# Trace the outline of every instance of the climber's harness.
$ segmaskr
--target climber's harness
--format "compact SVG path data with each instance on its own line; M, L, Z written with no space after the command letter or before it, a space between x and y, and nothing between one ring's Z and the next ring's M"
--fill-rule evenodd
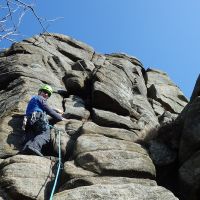
M48 126L48 120L47 116L45 112L40 112L34 111L31 115L27 116L24 116L22 128L22 130L26 131L25 130L28 128L26 127L33 126L33 124L36 130L34 131L41 130L47 130Z
M28 116L28 120L30 120L30 124L32 125L36 122L40 120L44 122L48 123L48 119L46 113L44 112L36 112L36 111L32 113L31 116Z

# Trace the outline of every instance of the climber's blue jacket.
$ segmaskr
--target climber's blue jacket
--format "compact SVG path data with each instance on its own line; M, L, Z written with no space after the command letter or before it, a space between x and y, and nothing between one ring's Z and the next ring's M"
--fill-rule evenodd
M49 107L47 103L45 98L40 95L36 95L32 97L28 104L26 111L26 116L31 116L33 112L45 112L53 118L60 121L63 119L61 115L60 115L55 111Z

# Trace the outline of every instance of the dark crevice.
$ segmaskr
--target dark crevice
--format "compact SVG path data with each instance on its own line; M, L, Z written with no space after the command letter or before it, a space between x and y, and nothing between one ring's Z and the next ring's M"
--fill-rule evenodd
M67 41L63 41L65 42L71 46L79 49L85 50L85 49L78 45L69 40Z
M60 40L70 45L71 46L76 48L79 49L86 50L84 48L80 46L69 40L63 41L65 40Z
M9 56L17 54L31 54L31 53L25 50L11 50L13 49L9 50L8 53L7 51L5 56Z
M4 74L0 74L0 90L7 90L8 85L12 82L13 82L18 78L21 76L18 74L8 74L5 78Z
M88 181L86 176L86 179L84 179L85 177L76 178L70 179L70 177L68 177L69 181L66 181L68 182L62 184L61 189L61 190L70 189L71 189L79 187L88 186L95 185L95 183L92 183L89 179ZM95 178L100 178L100 179L105 177L107 176L98 176ZM122 178L127 178L129 177L125 177L119 176ZM132 182L128 182L126 183L130 183ZM108 177L110 177L109 175ZM114 177L113 175L112 177ZM147 180L149 180L148 178Z
M118 171L114 170L105 170L107 171L103 171L101 174L101 176L105 176L120 177L135 178L139 178L148 179L155 180L155 177L151 174L147 172L141 171L141 172L133 170L132 171L130 170L122 170Z
M93 92L93 98L95 98L95 101L93 101L93 107L98 108L96 109L101 109L102 111L102 109L106 111L113 112L119 115L125 116L129 116L130 114L129 110L127 109L129 108L125 108L125 105L120 105L118 101L116 99L112 99L110 96L106 95L105 95L100 91L96 90L98 91ZM106 104L102 104L102 102L107 102Z
M75 180L73 179L70 180L65 183L63 183L63 185L61 187L61 192L62 190L63 189L73 189L79 187L87 186L94 185L88 181L83 179L84 178L79 178Z
M173 193L176 197L180 197L179 184L179 178L178 176L179 172L179 167L178 160L176 160L176 161L169 165L163 166L155 166L156 168L156 172L157 176L156 177L156 181L158 185L163 187L167 189Z
M11 80L5 80L7 81L2 81L4 82L0 84L0 92L2 90L6 90L8 85L11 84L9 83L13 81Z
M147 97L152 99L160 103L166 112L167 111L168 111L172 113L176 113L177 114L171 107L170 105L165 102L164 102L160 99L156 97L156 89L154 84L152 84L147 90Z
M69 53L70 52L67 52L60 48L56 49L63 55L67 57L74 62L78 62L77 61L81 59L79 58L74 55Z
M73 47L80 49L85 50L85 49L72 41L69 40L64 38L58 37L60 36L53 35L53 39L54 38L59 41L66 43Z

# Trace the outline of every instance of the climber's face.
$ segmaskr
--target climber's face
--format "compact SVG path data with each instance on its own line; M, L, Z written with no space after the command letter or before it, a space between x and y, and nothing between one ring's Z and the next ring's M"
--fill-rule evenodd
M39 95L40 95L46 99L50 98L49 97L49 93L46 91L40 91Z

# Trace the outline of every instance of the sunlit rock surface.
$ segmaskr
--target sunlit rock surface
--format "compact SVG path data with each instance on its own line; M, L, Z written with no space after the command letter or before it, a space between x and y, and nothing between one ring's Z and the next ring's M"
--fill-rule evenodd
M198 150L195 145L199 143L192 142L187 145L183 145L188 134L184 127L190 127L190 113L195 102L199 105L198 100L194 101L188 112L177 122L176 118L182 111L188 102L180 90L165 73L158 70L150 69L146 70L137 58L123 53L103 54L98 53L90 46L67 36L59 34L42 34L12 45L11 48L2 53L0 59L0 199L18 200L25 199L49 199L52 188L57 166L56 159L58 155L58 134L52 129L51 142L44 150L45 157L26 155L17 155L23 146L25 134L21 127L27 103L33 94L37 94L39 87L45 83L53 86L54 92L48 104L63 111L69 122L59 122L54 125L61 130L61 146L63 167L56 190L55 199L83 199L92 200L99 199L103 200L112 199L158 199L174 200L178 198L170 190L156 184L161 174L156 171L158 167L177 163L178 153L181 160L187 160L189 156ZM190 159L179 169L182 182L190 185L195 184L188 181L184 169L188 168L187 172L191 170ZM174 121L180 126L183 125L183 131L174 129ZM167 122L172 129L164 128ZM181 137L181 147L176 145ZM167 163L162 156L169 156ZM191 158L196 161L197 157ZM182 155L185 150L187 154ZM51 124L55 123L50 119Z

